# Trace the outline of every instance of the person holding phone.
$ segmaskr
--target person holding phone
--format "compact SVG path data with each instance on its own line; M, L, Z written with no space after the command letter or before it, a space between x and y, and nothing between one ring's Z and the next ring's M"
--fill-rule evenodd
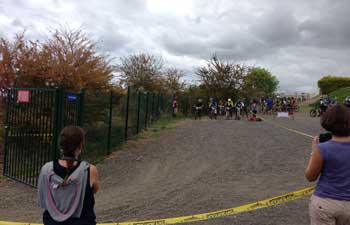
M311 182L318 180L316 189L311 198L309 209L311 225L350 225L350 110L340 104L328 109L322 116L321 121L321 126L326 130L332 133L331 139L320 144L319 137L314 137L312 144L312 152L307 166L305 172L305 177Z

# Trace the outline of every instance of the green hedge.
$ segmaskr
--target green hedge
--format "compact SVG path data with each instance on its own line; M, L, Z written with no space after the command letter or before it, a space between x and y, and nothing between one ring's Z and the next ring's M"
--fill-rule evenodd
M338 89L346 87L350 87L350 77L338 77L330 76L326 76L324 77L318 81L318 87L319 87L322 94L329 94L334 91L338 90Z

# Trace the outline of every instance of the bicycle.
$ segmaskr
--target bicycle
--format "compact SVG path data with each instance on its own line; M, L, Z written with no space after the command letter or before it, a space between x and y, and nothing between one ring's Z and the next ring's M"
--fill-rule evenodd
M212 119L217 119L217 109L215 107L211 107L209 113L209 118Z
M229 120L232 116L232 107L225 107L225 116L226 120Z
M241 116L241 108L240 107L236 107L236 112L235 110L236 114L236 118L234 119L239 120L240 120Z
M194 106L194 118L195 120L200 119L201 119L201 113L202 107Z

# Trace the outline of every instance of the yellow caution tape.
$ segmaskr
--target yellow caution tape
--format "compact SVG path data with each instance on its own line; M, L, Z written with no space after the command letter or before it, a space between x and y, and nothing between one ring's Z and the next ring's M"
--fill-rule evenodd
M244 212L253 211L259 209L277 205L297 199L306 196L311 195L315 189L315 187L310 187L304 189L267 199L244 205L227 209L205 213L179 217L162 219L156 220L138 221L132 222L108 223L100 223L100 225L163 225L183 223L193 222L198 221L202 221L217 218L224 217ZM0 221L0 225L41 225L43 224L34 223L12 222L4 221ZM288 130L295 133L312 138L313 136L307 134L284 126L274 123L275 125Z
M110 223L100 223L100 225L162 225L183 223L199 221L207 220L217 218L224 217L244 212L252 211L257 209L264 208L280 204L306 196L310 195L314 191L314 187L310 187L304 189L293 192L272 198L267 199L252 203L232 208L216 211L212 212L180 217L154 220L130 222ZM0 225L40 225L42 224L32 223L14 222L0 221Z

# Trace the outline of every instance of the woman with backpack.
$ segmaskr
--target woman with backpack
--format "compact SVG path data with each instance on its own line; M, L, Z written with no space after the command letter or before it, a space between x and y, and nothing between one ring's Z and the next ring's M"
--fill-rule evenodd
M60 225L64 224L85 225L96 225L96 217L94 211L94 203L95 205L94 195L99 189L99 177L97 169L95 166L84 161L78 159L84 147L85 140L83 128L75 126L67 126L60 132L59 145L62 155L61 159L52 161L47 163L42 167L38 182L38 198L39 206L45 210L43 214L43 221L45 225Z

